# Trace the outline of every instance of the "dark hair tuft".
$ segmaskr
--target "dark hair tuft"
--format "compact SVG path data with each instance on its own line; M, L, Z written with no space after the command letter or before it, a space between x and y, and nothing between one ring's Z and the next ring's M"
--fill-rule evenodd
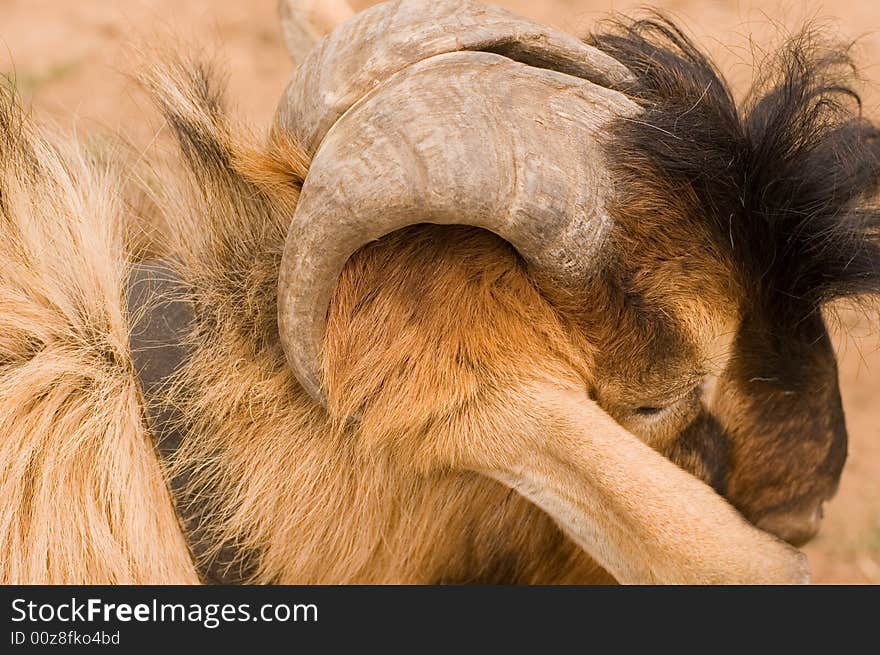
M633 86L623 89L646 109L638 121L621 121L608 144L625 183L664 185L654 193L687 187L698 203L689 212L706 222L759 302L790 306L791 302L814 307L837 298L880 293L880 206L871 203L880 183L880 130L862 116L860 98L851 85L855 74L848 47L832 46L809 27L788 41L739 108L725 80L707 57L668 19L657 15L650 19L615 23L606 31L592 35L589 41L627 65L637 78Z

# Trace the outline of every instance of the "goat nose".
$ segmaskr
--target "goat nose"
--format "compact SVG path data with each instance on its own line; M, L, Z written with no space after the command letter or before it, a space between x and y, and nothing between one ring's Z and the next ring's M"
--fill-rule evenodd
M757 521L757 527L782 539L796 547L802 546L811 540L819 531L823 516L823 507L821 501L802 510L790 511L784 511L770 514Z

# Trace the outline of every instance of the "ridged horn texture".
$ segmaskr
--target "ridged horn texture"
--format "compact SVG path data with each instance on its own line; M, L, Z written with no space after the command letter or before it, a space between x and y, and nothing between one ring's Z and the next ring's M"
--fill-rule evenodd
M488 229L511 243L533 270L564 285L585 284L597 267L612 224L604 206L611 183L598 139L612 119L639 114L640 108L614 88L629 81L629 72L615 60L567 35L518 18L500 9L457 0L410 1L382 4L348 21L321 42L299 68L278 111L277 128L292 132L314 156L286 240L279 281L279 329L283 347L300 383L317 401L324 402L321 381L321 349L328 308L339 275L348 258L364 244L415 223L464 224Z

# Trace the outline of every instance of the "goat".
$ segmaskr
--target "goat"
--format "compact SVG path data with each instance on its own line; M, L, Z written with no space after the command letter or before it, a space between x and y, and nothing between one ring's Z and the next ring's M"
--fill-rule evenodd
M340 25L301 60L264 145L231 124L210 69L178 59L154 70L146 79L182 149L184 174L162 174L155 203L162 211L164 261L134 267L175 277L166 292L124 316L127 259L116 240L104 246L102 264L80 257L83 269L56 281L61 299L102 273L90 312L68 314L90 329L90 340L70 347L84 368L97 367L122 383L93 397L120 400L151 358L136 336L169 316L169 298L184 309L178 361L147 385L143 409L129 402L129 437L156 432L202 580L258 582L800 582L808 577L802 555L766 530L798 545L816 531L818 507L833 493L845 460L846 438L834 357L820 311L832 299L878 291L877 214L866 203L880 176L877 130L847 106L846 55L819 52L806 34L781 54L781 71L741 110L710 62L669 21L651 20L617 25L582 42L492 7L456 0L381 4ZM139 520L163 533L136 543L176 565L162 572L133 559L98 567L78 561L69 539L43 540L32 550L28 531L48 521L26 478L5 473L1 484L18 492L4 517L4 581L190 580L193 575L167 500L154 494ZM68 332L37 340L39 322L22 315L22 337L5 357L29 363ZM65 508L82 534L117 533L115 512L99 516ZM113 336L114 358L83 359L84 349ZM58 402L52 420L64 425L82 406ZM52 416L39 406L18 404L26 422ZM101 305L120 320L110 326L90 320ZM81 221L70 226L71 242L99 228ZM85 441L101 454L108 436L96 429ZM80 509L80 488L67 486L65 505ZM43 470L40 458L29 458L27 476ZM6 395L0 395L0 412L15 415ZM24 422L7 441L26 438ZM21 384L3 368L4 385ZM123 482L111 466L110 485Z

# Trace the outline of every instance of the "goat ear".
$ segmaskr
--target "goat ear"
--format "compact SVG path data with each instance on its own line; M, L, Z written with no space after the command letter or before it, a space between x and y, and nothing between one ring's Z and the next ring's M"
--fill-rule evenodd
M289 53L297 66L302 61L318 40L336 28L340 23L354 15L354 11L346 0L279 0L278 5L283 37Z

